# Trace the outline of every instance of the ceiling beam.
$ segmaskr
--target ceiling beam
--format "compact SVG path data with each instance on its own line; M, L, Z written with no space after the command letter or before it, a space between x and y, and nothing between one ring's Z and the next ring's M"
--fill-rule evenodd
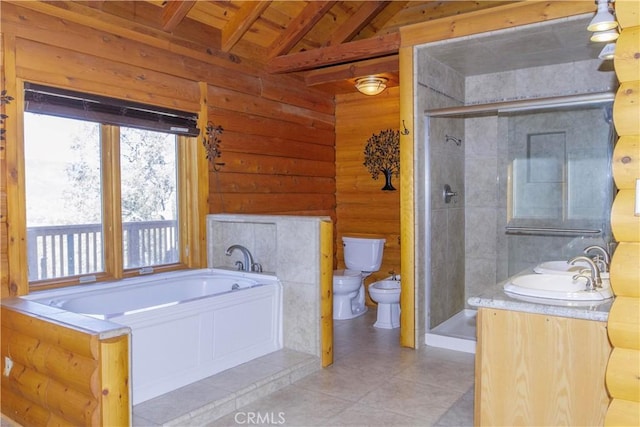
M186 16L196 2L195 0L170 0L163 6L162 17L162 30L169 32L173 31L176 27Z
M283 73L308 70L326 66L375 58L398 53L401 41L399 32L395 32L389 34L332 46L295 53L288 55L275 57L265 66L268 73Z
M390 3L389 1L366 1L361 6L352 16L335 31L331 38L327 43L326 46L333 46L351 40L360 30L366 26L376 17L378 13Z
M243 2L241 7L227 23L222 29L221 51L229 52L233 47L243 36L250 28L253 24L270 5L270 2L264 1L246 1L248 2Z
M309 71L304 75L306 86L313 86L353 79L364 76L388 73L399 72L399 55L395 54L388 56L362 61L354 63L344 64Z
M297 16L290 22L277 40L273 42L270 48L270 57L273 58L288 52L299 42L337 1L310 1L307 5L298 16Z

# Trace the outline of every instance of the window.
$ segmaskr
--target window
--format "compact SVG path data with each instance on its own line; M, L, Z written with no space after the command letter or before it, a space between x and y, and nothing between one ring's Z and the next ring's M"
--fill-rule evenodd
M177 184L176 135L129 128L120 128L121 205L123 230L123 260L125 269L141 268L178 262L178 249L179 245Z
M171 110L172 123L167 124L166 117L155 114L151 107L135 104L133 115L128 109L130 104L113 106L108 98L84 98L82 94L27 84L25 93L24 144L28 277L31 286L82 283L187 266L189 238L184 231L189 222L189 212L184 206L186 198L179 193L188 191L181 183L189 173L180 161L181 145L193 144L195 140L175 133L196 134L195 121L177 123ZM186 212L185 222L178 217Z
M58 117L25 113L24 117L26 206L27 210L27 235L28 277L30 282L80 275L86 275L104 272L104 253L100 140L100 124Z

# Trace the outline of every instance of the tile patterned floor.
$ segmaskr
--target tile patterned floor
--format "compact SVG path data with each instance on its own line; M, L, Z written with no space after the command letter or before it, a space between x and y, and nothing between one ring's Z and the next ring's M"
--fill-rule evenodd
M334 363L331 367L313 372L298 380L294 378L288 384L282 384L267 395L254 399L249 403L214 421L203 419L182 424L170 414L174 405L218 393L226 388L219 375L215 382L205 380L171 394L171 406L162 397L134 408L134 426L144 426L153 419L152 425L202 425L213 427L265 425L334 427L341 426L473 426L473 412L474 354L428 347L416 350L399 347L399 330L385 330L374 328L376 312L372 310L357 319L334 322ZM269 360L243 368L247 373L244 382L253 375L266 376L272 364ZM285 353L285 358L301 358L300 353ZM166 424L163 420L174 419Z

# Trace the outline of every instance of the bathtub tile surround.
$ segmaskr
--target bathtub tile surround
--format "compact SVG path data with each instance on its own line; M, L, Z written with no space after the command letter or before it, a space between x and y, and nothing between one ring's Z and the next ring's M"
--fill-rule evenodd
M286 348L294 349L317 356L320 355L319 305L319 291L317 287L302 283L288 282L284 289L284 304L283 308L284 330L284 344Z
M208 225L207 235L215 235L220 242L220 244L226 244L223 251L215 250L210 241L208 241L208 266L222 266L236 269L235 262L239 261L243 262L243 255L238 251L234 252L231 256L227 256L224 251L230 246L234 244L240 244L250 250L255 262L260 263L264 272L274 272L277 260L275 259L276 249L276 225L273 223L259 223L233 222L209 222Z
M240 254L229 257L224 255L225 249L234 244L241 244L250 250L255 261L261 264L264 271L274 272L283 285L284 320L283 339L285 348L294 350L320 357L320 270L320 222L330 221L330 217L224 214L207 215L207 236L208 262L210 267L234 268L234 262L242 259Z

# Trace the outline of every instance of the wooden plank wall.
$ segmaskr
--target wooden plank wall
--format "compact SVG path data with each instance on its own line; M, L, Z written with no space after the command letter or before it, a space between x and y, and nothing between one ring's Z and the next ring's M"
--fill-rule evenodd
M219 173L210 169L210 175L199 188L205 193L199 195L210 213L240 213L326 215L335 220L335 164L334 101L332 96L309 88L298 78L266 75L254 64L236 57L209 53L202 45L188 44L172 34L161 34L141 24L133 28L125 27L113 16L79 3L55 2L7 2L1 3L3 54L3 87L16 88L16 78L195 112L208 111L207 120L223 127ZM7 234L7 211L11 211L12 198L7 202L7 185L19 188L14 178L16 166L7 165L3 145L0 150L0 293L2 297L25 294L29 291L23 280L16 284L7 271L19 273L25 269L25 260L7 258L9 243L19 245L25 236ZM7 123L10 147L19 126L14 113ZM14 58L16 64L7 69L8 59Z
M640 217L634 215L634 205L636 180L640 179L640 1L622 0L615 3L618 21L622 30L616 45L614 64L620 86L615 98L613 114L615 128L619 137L614 153L612 164L613 177L619 191L614 201L611 216L611 223L614 236L619 243L612 260L610 275L611 285L616 297L609 315L608 328L609 338L613 347L606 373L606 383L612 399L605 420L606 426L640 426Z
M400 185L399 178L394 176L391 181L397 191L382 191L385 182L383 176L379 176L377 180L373 180L364 164L364 148L369 138L382 130L389 129L397 130L399 126L399 87L386 89L381 95L367 96L357 93L336 96L336 213L337 217L336 228L336 261L339 268L345 268L341 240L341 236L382 237L386 239L381 269L366 280L367 286L375 281L389 276L390 271L400 274ZM367 305L376 304L371 301L367 294Z
M85 426L122 426L130 424L129 379L129 336L125 334L103 340L95 333L46 320L40 315L32 315L3 306L1 308L2 338L0 350L2 375L1 390L2 398L1 407L2 413L24 426L64 425Z
M224 127L221 162L226 164L220 167L220 173L210 168L210 213L239 213L325 215L335 220L335 144L333 102L323 101L316 110L306 99L306 89L292 87L288 88L284 77L273 76L262 81L261 93L245 93L209 85L209 120Z

